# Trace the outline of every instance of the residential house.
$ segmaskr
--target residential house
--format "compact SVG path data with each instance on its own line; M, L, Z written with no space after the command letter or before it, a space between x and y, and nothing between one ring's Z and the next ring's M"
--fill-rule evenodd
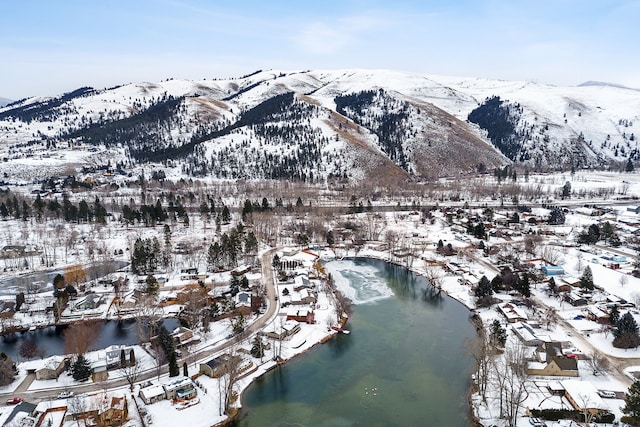
M67 412L67 408L66 406L51 408L45 408L41 409L41 403L36 408L36 412L41 413L36 424L36 427L45 427L43 426L52 427L63 427L63 426ZM50 402L45 402L48 404Z
M579 377L577 359L568 357L563 354L561 343L557 342L544 342L537 347L535 352L536 360L528 364L527 372L529 375L552 376L558 376Z
M586 409L590 413L594 415L611 412L608 406L598 393L597 388L591 383L587 381L573 380L565 380L560 382L565 390L565 396L574 409L581 412Z
M299 274L301 275L297 275L294 279L294 285L293 290L295 291L299 291L303 289L310 289L314 288L310 281L308 276L305 274Z
M193 398L197 396L197 391L193 382L190 378L186 377L179 377L171 379L171 381L162 385L165 392L165 398L171 400L177 399L182 400L187 400Z
M506 318L509 323L522 322L526 321L528 318L525 312L513 303L504 303L497 306L497 310Z
M569 302L571 305L576 306L586 306L588 303L588 299L584 296L577 292L573 291L570 292L565 294L564 297L565 301Z
M23 426L27 427L35 426L37 419L32 416L37 406L34 404L24 401L13 407L13 409L9 415L4 422L3 426L8 426L15 425L14 420L16 424L19 422L21 427Z
M595 305L589 305L586 307L587 313L587 319L596 322L600 324L609 324L609 313L606 311Z
M78 311L95 309L104 302L104 296L97 294L89 294L74 304L73 309Z
M180 278L182 280L194 280L198 278L198 269L194 267L193 268L189 268L181 269Z
M126 397L112 397L110 406L105 410L98 414L98 423L102 426L110 426L115 427L120 426L126 422L128 417L128 403Z
M240 313L244 315L248 315L251 311L252 303L252 296L250 292L242 291L236 294L235 298L236 310Z
M556 280L556 290L559 292L569 292L573 290L573 288L579 287L581 283L581 279L577 278L573 276L565 276L559 279L561 280Z
M286 320L294 320L298 322L302 322L310 324L315 324L315 315L313 310L306 308L288 307L286 314Z
M175 329L174 329L171 335L177 348L179 348L191 343L198 342L200 338L194 334L193 330L181 326Z
M296 292L296 291L292 292L290 299L291 305L308 305L315 304L317 300L316 295L307 288L303 288Z
M213 358L206 362L200 364L199 372L212 378L216 378L221 377L224 373L224 369L226 365L229 360L229 356L226 354L224 354Z
M118 367L120 367L122 352L124 351L125 360L128 360L132 347L124 345L111 345L105 349L105 356L106 365L108 369Z
M289 320L279 325L274 324L273 330L267 331L266 334L267 337L280 340L285 339L294 335L301 330L300 323L294 320Z
M148 405L159 401L164 400L165 396L164 388L160 385L155 385L149 382L140 388L139 395L143 402Z
M537 346L543 343L543 340L537 336L533 329L528 323L524 322L516 322L511 325L512 329L525 346Z
M35 371L35 376L36 380L48 380L57 379L60 375L66 368L69 362L69 359L64 357L58 356L53 356L49 358L47 364L43 367Z

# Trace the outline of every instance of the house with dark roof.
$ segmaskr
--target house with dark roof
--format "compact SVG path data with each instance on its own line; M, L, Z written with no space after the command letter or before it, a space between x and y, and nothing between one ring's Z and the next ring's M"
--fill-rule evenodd
M13 425L14 418L15 420L28 418L34 421L34 426L37 419L30 416L35 412L36 406L37 405L24 401L14 407L10 414L4 422L3 426L8 426Z
M557 342L544 342L537 347L534 353L536 360L528 364L527 371L529 375L550 376L557 376L578 377L579 375L577 360L578 359L564 356L561 343Z
M218 378L225 374L225 370L231 358L238 358L238 356L230 356L226 354L223 354L208 361L200 364L200 373L204 374L212 378Z

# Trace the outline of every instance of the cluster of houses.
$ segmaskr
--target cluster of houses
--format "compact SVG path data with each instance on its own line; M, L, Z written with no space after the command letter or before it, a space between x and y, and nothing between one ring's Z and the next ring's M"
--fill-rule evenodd
M568 351L572 343L554 341L539 328L535 321L530 321L523 307L512 301L496 305L497 310L508 323L515 336L521 341L523 345L531 349L528 354L527 367L527 374L536 377L560 377L566 379L545 381L534 381L539 388L544 384L542 391L551 397L541 400L539 407L528 409L573 409L581 412L586 409L593 414L601 414L610 412L610 408L602 398L603 391L599 391L588 381L573 379L580 376L578 361L584 359L584 355L574 351Z
M15 406L12 410L0 415L0 421L3 426L38 427L42 426L61 427L66 423L75 420L79 424L89 427L115 427L123 425L128 419L129 404L126 397L110 396L104 395L86 396L82 395L68 399L62 399L51 401L44 401L38 404L34 404L24 401Z
M276 286L281 308L279 314L280 320L273 323L272 328L266 331L266 336L279 340L291 337L300 331L299 323L315 324L315 312L318 294L317 282L313 281L310 275L313 271L313 266L319 256L310 251L282 250L279 279Z
M88 358L90 363L94 382L105 380L109 377L109 370L119 369L123 360L128 364L136 364L134 347L123 345L112 345L99 351L89 353ZM55 380L64 372L68 369L71 361L69 357L65 356L52 356L47 359L47 363L43 365L41 360L26 361L22 363L22 368L29 374L34 374L36 380Z

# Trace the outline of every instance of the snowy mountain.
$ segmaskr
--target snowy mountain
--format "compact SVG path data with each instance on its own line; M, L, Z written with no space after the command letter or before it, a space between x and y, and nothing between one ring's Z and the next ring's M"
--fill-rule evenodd
M0 153L5 160L0 171L9 174L38 175L45 166L48 173L61 173L71 165L125 171L136 165L151 163L165 172L228 179L292 179L313 182L329 179L370 179L400 181L413 178L425 179L491 169L514 162L533 168L603 167L640 159L636 138L640 125L640 91L607 85L558 87L533 83L418 75L391 71L337 70L293 72L261 71L236 79L191 81L179 80L132 84L101 90L83 88L54 98L29 98L0 109Z
M13 102L12 100L6 98L0 97L0 107L3 107Z

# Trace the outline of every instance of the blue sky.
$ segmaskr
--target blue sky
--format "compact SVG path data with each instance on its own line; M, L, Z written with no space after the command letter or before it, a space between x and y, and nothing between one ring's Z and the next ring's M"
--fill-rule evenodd
M260 69L326 69L347 68L394 69L419 73L535 81L561 85L574 85L589 80L612 82L640 88L640 0L404 0L378 1L353 0L293 1L117 0L97 1L75 0L24 0L3 2L0 17L0 97L17 99L29 96L59 94L83 86L102 88L130 82L157 81L172 77L193 79L235 77Z

